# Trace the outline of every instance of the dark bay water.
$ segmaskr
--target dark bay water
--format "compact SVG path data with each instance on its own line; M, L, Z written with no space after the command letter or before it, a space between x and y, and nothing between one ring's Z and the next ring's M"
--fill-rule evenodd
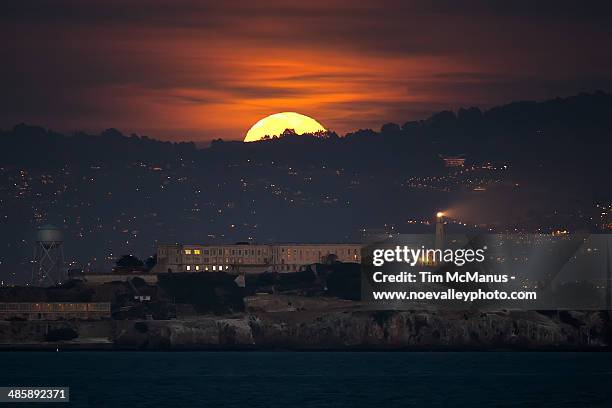
M612 407L612 353L592 353L446 352L442 353L390 352L84 352L3 352L0 356L0 386L70 386L71 404L49 404L49 406L98 407L217 407L374 407L445 406ZM44 406L48 404L23 404L14 406Z

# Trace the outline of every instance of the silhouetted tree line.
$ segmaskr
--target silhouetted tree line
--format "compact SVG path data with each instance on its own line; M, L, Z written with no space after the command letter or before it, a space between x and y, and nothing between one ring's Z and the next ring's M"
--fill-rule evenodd
M158 284L164 291L169 301L173 303L177 303L192 304L197 313L208 313L223 314L233 312L244 311L243 294L243 290L234 281L235 277L221 272L210 272L208 273L168 273L158 275Z
M333 132L320 132L304 137L289 129L280 137L248 144L237 141L212 140L210 148L198 149L193 142L170 143L136 135L125 136L115 129L109 129L98 135L91 135L81 132L66 136L40 127L21 124L10 130L0 131L0 163L39 167L60 166L67 162L72 164L113 163L138 160L165 163L169 161L177 165L187 162L213 163L239 161L245 157L302 159L310 154L323 160L350 158L376 163L393 157L393 152L415 159L430 153L467 153L479 159L516 157L516 153L522 153L521 157L552 156L586 148L591 149L609 145L609 132L612 128L612 94L596 92L541 102L516 102L482 111L475 107L460 109L456 112L442 111L424 120L407 122L402 125L391 123L383 124L380 130L361 129L339 137Z

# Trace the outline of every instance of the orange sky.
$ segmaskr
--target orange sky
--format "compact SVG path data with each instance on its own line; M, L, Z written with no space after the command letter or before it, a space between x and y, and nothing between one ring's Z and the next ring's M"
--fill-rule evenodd
M79 130L98 132L109 127L168 140L242 139L250 126L262 117L276 112L295 111L315 118L327 128L342 133L366 127L378 129L382 123L422 119L436 111L475 105L484 107L519 99L541 99L597 89L611 90L612 60L608 47L612 34L609 7L604 4L583 10L568 2L512 2L494 7L488 2L468 2L390 1L360 2L333 0L318 3L269 0L255 2L219 1L150 1L145 4L126 1L57 1L24 5L20 2L11 3L0 17L1 42L6 57L0 67L0 126L6 128L23 121L64 131Z

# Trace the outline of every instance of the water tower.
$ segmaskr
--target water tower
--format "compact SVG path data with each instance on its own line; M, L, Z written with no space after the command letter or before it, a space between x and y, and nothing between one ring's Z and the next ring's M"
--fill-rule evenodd
M59 284L63 282L65 276L64 265L63 238L62 233L59 229L49 224L40 227L37 232L37 237L34 249L34 261L32 273L32 285L39 286L47 286Z

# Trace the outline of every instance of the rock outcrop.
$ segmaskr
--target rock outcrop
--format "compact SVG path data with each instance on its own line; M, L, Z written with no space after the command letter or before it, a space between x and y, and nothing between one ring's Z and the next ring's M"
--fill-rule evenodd
M390 349L594 349L607 348L611 341L609 314L605 312L475 312L463 313L447 312L373 311L339 311L324 313L274 313L250 314L233 318L206 317L187 320L155 321L128 321L116 322L115 345L120 348L151 349Z

